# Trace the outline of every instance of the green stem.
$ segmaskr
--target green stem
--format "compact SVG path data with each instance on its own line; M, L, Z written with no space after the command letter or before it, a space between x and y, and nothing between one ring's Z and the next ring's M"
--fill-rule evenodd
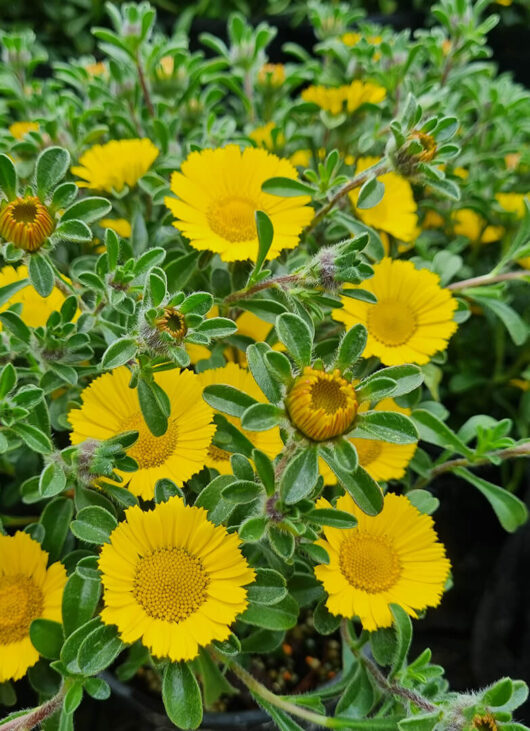
M233 293L227 296L224 301L225 304L230 304L246 298L258 292L273 286L280 286L300 281L301 277L295 274L284 275L269 279Z
M155 114L154 108L145 76L142 66L141 61L139 54L136 57L136 67L140 84L144 98L147 109L150 117L154 118Z
M284 448L279 460L275 468L275 478L277 482L280 479L292 456L295 451L296 451L297 445L293 440L288 441Z
M493 284L500 282L521 279L528 277L530 280L530 271L524 270L517 270L517 271L494 275L484 275L456 282L447 286L447 289L454 291L458 291L469 288Z
M36 708L30 710L26 713L15 718L0 726L1 731L29 731L54 714L62 705L63 699L67 688L63 685L57 694L52 698Z
M490 454L472 461L466 458L458 458L447 461L434 467L430 472L428 476L417 481L414 486L414 489L419 489L424 487L439 475L459 467L474 467L486 464L491 464L491 457L493 456L503 460L530 456L530 440L517 446L491 452Z
M344 642L346 642L358 661L362 663L366 669L374 679L379 687L386 693L395 696L412 703L424 711L429 712L439 711L439 708L433 704L426 698L420 694L410 689L404 687L395 682L389 681L383 674L377 665L371 659L361 652L360 648L356 645L351 637L348 620L343 619L341 625L341 634Z
M344 725L339 721L312 711L280 698L270 691L249 673L240 665L234 661L224 657L219 656L215 651L211 651L215 660L223 663L227 663L230 669L249 690L254 695L289 714L296 716L316 725L326 728L338 728Z
M352 190L363 185L371 176L378 176L389 172L389 168L385 158L373 166L365 170L342 187L316 214L303 233L308 233L314 229L337 203Z

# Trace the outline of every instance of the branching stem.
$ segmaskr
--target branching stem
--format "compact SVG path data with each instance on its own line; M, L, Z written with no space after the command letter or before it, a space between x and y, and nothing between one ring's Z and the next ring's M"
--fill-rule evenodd
M517 270L517 271L494 275L484 275L464 280L448 285L447 289L454 291L458 291L473 287L488 285L506 281L528 278L530 279L530 271L524 270Z
M410 689L404 687L393 681L389 681L384 675L376 664L360 650L352 640L349 628L348 622L345 618L341 624L341 635L356 657L364 666L382 690L390 695L397 696L415 705L419 708L426 712L434 712L439 711L438 707L433 704L426 698L420 694Z
M254 695L268 703L280 709L289 714L296 716L319 726L326 728L336 728L342 725L339 721L312 711L283 699L277 696L269 690L240 665L234 661L220 656L217 653L213 652L214 657L217 661L228 664L229 668L250 691Z
M224 301L227 304L231 304L245 298L249 297L258 292L274 286L281 286L297 282L300 280L300 276L296 274L292 274L288 275L284 275L265 280L249 287L235 292L227 296Z
M430 471L429 475L417 481L413 488L417 489L422 488L440 475L460 467L474 467L486 464L491 464L491 456L503 460L530 456L530 440L517 446L495 451L476 460L472 461L463 457L449 460L436 466Z
M323 219L332 208L345 196L352 190L362 186L371 176L378 176L389 172L389 167L385 159L383 159L375 165L365 170L342 187L316 214L310 223L305 229L304 234L312 231Z

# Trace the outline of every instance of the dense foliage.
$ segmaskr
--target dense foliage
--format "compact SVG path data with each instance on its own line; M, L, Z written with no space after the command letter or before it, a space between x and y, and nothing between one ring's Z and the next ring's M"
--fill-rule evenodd
M340 4L308 4L307 17L318 40L312 53L291 42L284 46L286 65L268 63L267 50L277 31L265 21L253 28L238 12L229 17L227 42L207 32L200 37L204 51L191 52L183 23L169 38L156 28L156 10L148 3L105 6L112 26L92 29L103 61L88 56L54 63L51 76L38 73L46 57L30 30L2 34L0 168L0 470L0 703L15 706L18 681L27 676L40 705L6 715L1 729L73 729L84 695L103 701L110 696L109 672L124 682L151 684L177 728L199 728L204 708L221 710L254 701L285 731L308 722L330 728L385 730L522 729L516 710L528 697L525 682L505 678L475 693L453 693L429 650L410 658L413 623L437 607L451 588L451 558L436 535L437 478L443 474L479 490L506 531L515 532L528 518L519 492L530 451L530 206L530 93L496 70L485 40L498 17L483 17L488 1L443 0L432 9L435 26L412 34L360 22L358 12ZM301 684L291 656L295 644L306 646L310 680ZM482 477L482 466L495 466L499 485Z

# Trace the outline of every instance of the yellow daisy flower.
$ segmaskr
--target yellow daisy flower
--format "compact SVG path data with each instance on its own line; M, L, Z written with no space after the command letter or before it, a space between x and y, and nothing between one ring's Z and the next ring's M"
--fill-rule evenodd
M18 248L31 252L37 251L51 234L55 227L55 223L47 208L37 196L27 196L23 198L18 197L5 205L0 212L0 234L7 242L11 242Z
M122 238L130 238L132 231L131 223L127 220L122 218L118 219L104 218L99 223L102 228L107 228L111 229Z
M344 44L350 47L357 45L362 39L364 37L369 44L374 45L379 45L383 42L383 37L379 35L371 36L366 37L361 34L357 32L348 32L342 35L341 39Z
M283 249L291 249L297 246L300 233L313 217L313 209L307 205L311 199L306 196L283 198L262 192L261 187L266 180L273 177L297 178L296 170L289 162L261 149L247 148L242 151L236 144L227 147L191 153L181 168L182 172L174 172L171 177L171 190L178 198L166 197L165 202L176 218L174 225L189 239L192 246L199 250L209 250L219 254L224 261L232 261L249 259L256 260L258 248L255 214L259 209L269 216L274 229L274 239L268 255L269 260L277 257Z
M161 58L157 67L155 70L155 74L158 79L163 80L171 79L173 75L175 68L174 58L168 55Z
M62 597L67 578L64 566L59 561L47 567L49 555L28 534L21 531L12 536L0 535L0 683L19 679L39 660L39 654L32 644L29 635L29 629L32 621L38 618L42 618L60 622Z
M324 528L324 538L315 542L327 551L330 559L329 564L315 566L315 573L329 596L325 605L332 614L350 618L358 615L365 630L372 631L392 625L391 604L399 604L411 617L417 617L417 612L439 604L450 569L450 563L445 554L444 546L438 541L432 518L419 512L406 497L389 494L385 496L383 510L376 516L368 516L357 507L348 493L337 500L336 508L353 514L357 520L357 525L350 529ZM331 508L330 504L322 497L316 504L316 508Z
M308 168L311 164L312 160L312 154L311 150L307 149L303 149L295 152L288 157L290 161L293 166L298 167Z
M18 121L10 125L8 129L11 134L15 139L19 140L23 139L26 134L31 131L38 131L40 126L37 122L27 121Z
M331 439L348 431L356 415L358 406L355 390L352 384L344 379L338 369L329 373L306 366L301 375L296 378L286 397L285 404L291 421L298 430L311 440L319 442Z
M223 367L207 370L197 375L203 389L207 386L214 384L223 384L231 386L240 390L252 397L259 402L266 403L266 398L252 376L250 372L234 363L228 363ZM259 432L248 432L241 428L240 419L223 413L224 417L237 427L252 443L255 448L263 452L273 459L280 453L284 445L278 427ZM208 450L206 466L217 470L222 474L231 474L230 453L212 444Z
M360 466L366 470L374 480L385 482L394 479L399 479L404 476L407 467L415 453L417 444L395 444L379 440L353 438L349 439L356 449ZM398 412L409 416L412 410L408 408L401 407L391 398L385 398L372 408L374 410ZM326 484L335 484L337 479L333 472L321 458L319 462L320 472L324 478ZM359 404L358 413L362 413L370 409L370 402L366 401Z
M453 228L454 235L461 235L466 237L474 243L478 243L485 244L495 242L502 238L505 229L501 226L488 225L483 217L473 209L463 208L456 211L451 215L454 223Z
M357 110L364 103L378 104L386 97L386 89L370 82L363 82L356 80L350 84L337 87L329 87L313 85L303 90L301 94L303 100L314 103L324 110L336 115L346 111L351 114Z
M5 266L0 272L0 287L1 287L28 279L27 284L10 297L8 301L0 306L0 313L17 304L22 305L21 316L28 327L36 328L45 325L50 314L55 311L59 311L65 299L64 295L59 289L54 288L49 296L43 297L38 294L29 282L27 266L19 266L16 270L10 266ZM0 323L0 330L3 328Z
M84 66L85 69L89 76L92 77L103 76L107 74L107 68L104 62L93 62L95 63L90 63Z
M502 208L507 212L515 214L518 219L523 218L525 211L525 200L529 200L530 194L515 193L511 192L505 193L500 192L495 196Z
M385 365L397 365L407 363L425 364L436 351L446 350L448 341L458 326L452 319L458 303L450 292L439 285L439 276L425 269L417 270L411 261L394 260L384 257L374 268L374 277L362 282L362 288L373 293L377 298L377 303L373 304L346 297L341 298L344 307L333 311L334 318L344 323L348 328L359 322L363 323L368 331L367 344L364 353L364 357L377 356Z
M374 207L367 209L356 209L356 215L367 225L376 229L384 231L405 242L411 242L417 234L418 220L416 203L414 199L412 189L408 181L395 172L391 172L378 176L378 180L386 186L382 200ZM356 173L358 174L380 161L375 157L362 157L357 160ZM349 195L351 201L355 207L359 196L359 189L354 189Z
M81 156L78 166L71 167L72 173L83 179L77 186L108 192L121 192L126 184L131 189L137 182L149 169L160 152L148 138L138 139L114 140L102 145L94 145Z
M125 365L98 377L82 392L82 407L71 410L68 418L72 427L71 444L78 444L87 439L104 440L124 432L132 430L140 432L137 441L127 450L127 454L138 462L138 471L131 473L117 471L131 492L144 499L153 499L156 480L168 478L180 485L203 468L215 426L212 422L213 410L203 401L201 384L197 376L190 371L167 371L155 374L155 381L165 392L171 405L168 429L164 435L157 437L150 432L141 413L137 390L129 388L130 372Z
M105 624L116 625L123 641L129 643L140 640L156 657L185 662L197 656L200 647L205 647L214 640L223 641L230 635L230 626L248 604L246 586L254 581L255 574L241 553L239 536L209 522L205 509L186 505L180 497L173 497L145 513L137 505L126 510L124 519L110 535L110 543L103 545L99 560L99 568L102 574L104 608L100 615Z
M285 136L280 132L276 137L276 142L274 141L272 133L278 126L273 122L271 121L264 125L256 128L249 133L248 137L255 142L258 147L262 147L270 151L274 150L278 147L282 147L285 143Z

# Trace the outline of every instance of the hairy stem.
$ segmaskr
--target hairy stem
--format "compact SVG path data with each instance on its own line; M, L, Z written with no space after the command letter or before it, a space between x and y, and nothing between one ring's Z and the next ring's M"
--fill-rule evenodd
M491 458L492 456L503 460L530 456L530 440L517 446L495 451L485 456L472 461L463 457L449 460L436 466L430 471L429 475L417 481L414 486L415 489L422 488L438 476L459 467L474 467L486 464L491 464Z
M524 270L517 270L517 271L494 275L484 275L456 282L447 286L447 289L454 291L459 291L467 288L488 285L504 281L516 280L527 277L530 279L530 271Z
M57 694L49 700L36 708L32 709L0 726L2 731L29 731L51 716L61 707L66 690L64 684Z
M280 286L297 282L300 280L300 276L296 274L289 275L284 275L269 279L233 293L227 296L224 301L227 304L231 304L254 294L265 289L275 286Z
M150 117L154 118L155 114L154 108L145 76L142 66L140 57L141 56L137 55L136 60L136 67L138 76L145 102Z
M385 159L383 159L375 165L367 169L355 177L341 188L316 214L310 223L305 229L304 233L308 233L314 229L337 203L352 190L362 186L370 177L384 174L390 170Z
M404 687L393 681L389 681L384 675L374 661L367 657L353 641L350 633L348 620L343 619L341 625L341 634L344 642L346 642L355 656L364 666L379 686L384 692L412 703L424 711L429 712L439 711L438 707L433 704L426 698L420 694L410 689Z
M278 462L275 468L275 479L278 480L280 479L291 458L293 454L296 450L297 444L293 441L289 441L285 446Z

